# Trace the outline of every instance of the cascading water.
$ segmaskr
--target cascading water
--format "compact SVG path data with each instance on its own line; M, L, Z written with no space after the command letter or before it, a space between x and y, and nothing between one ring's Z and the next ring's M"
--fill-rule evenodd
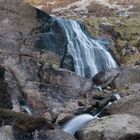
M95 119L99 119L98 118L97 116L93 116L89 114L84 114L80 115L71 120L69 123L64 126L63 131L64 131L73 135L75 134L75 132L79 130L83 125L84 124L89 123L87 122L91 121Z
M24 111L27 112L28 115L32 115L31 109L26 105L23 105L21 106Z
M104 104L102 108L98 111L96 112L94 116L89 114L83 114L78 116L71 120L63 127L63 131L67 132L68 133L73 135L79 130L80 130L81 127L85 124L91 121L98 119L99 116L104 110L106 108L110 105L111 105L113 101L118 100L120 100L120 96L117 94L113 94Z
M72 20L58 19L60 18L56 19L58 23L64 30L65 33L67 38L68 44L68 51L73 58L74 61L75 71L77 74L83 77L92 77L100 71L109 68L116 68L117 66L116 62L115 61L105 46L101 40L99 40L91 38L91 36L83 32L81 25L76 21Z

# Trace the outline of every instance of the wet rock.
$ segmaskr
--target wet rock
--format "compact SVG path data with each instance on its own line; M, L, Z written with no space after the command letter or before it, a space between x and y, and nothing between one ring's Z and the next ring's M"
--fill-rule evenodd
M132 115L134 115L140 118L140 107L139 109L140 103L140 94L135 94L127 96L116 102L115 102L110 106L108 108L106 113L109 114L120 114L124 113Z
M116 114L118 115L107 116L109 117L104 117L96 121L93 121L91 122L81 130L78 134L78 139L81 140L94 140L92 139L99 140L103 139L112 140L129 140L127 139L133 140L140 139L140 121L137 117L128 115L129 114Z
M0 139L3 140L14 140L13 132L12 127L13 126L5 125L7 126L2 126L0 129Z
M118 75L118 77L114 80L113 85L114 83L114 87L118 88L122 88L126 86L130 85L134 83L139 83L140 81L140 68L138 67L134 68L126 68L121 71L120 75Z
M67 140L65 139L70 140L76 140L73 136L61 130L55 130L50 132L48 137L47 140Z
M8 92L8 84L5 80L5 68L1 66L0 67L0 98L1 102L0 103L0 107L3 108L12 109L12 105L10 92Z
M106 88L108 86L112 84L112 83L115 79L120 73L120 70L118 69L111 68L100 72L93 77L92 80L95 84L101 86L102 88Z

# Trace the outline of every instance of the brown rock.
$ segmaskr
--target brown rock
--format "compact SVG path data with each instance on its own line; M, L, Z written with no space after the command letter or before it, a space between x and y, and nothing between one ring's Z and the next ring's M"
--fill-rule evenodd
M140 121L137 117L128 115L126 114L116 114L118 115L107 116L109 117L104 117L96 121L92 121L79 132L78 137L79 140L129 140L139 140L140 138Z
M112 105L108 107L107 112L109 114L121 114L123 113L127 114L134 115L140 118L140 106L139 108L140 104L140 94L133 94L135 95L130 95L126 97L125 97L118 101L113 103Z

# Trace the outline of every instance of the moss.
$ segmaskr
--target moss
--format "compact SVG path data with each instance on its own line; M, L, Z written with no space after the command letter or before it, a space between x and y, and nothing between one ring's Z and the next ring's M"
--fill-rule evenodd
M98 28L98 27L101 22L105 22L113 24L116 32L119 32L121 35L121 41L123 41L129 40L134 45L136 45L138 38L140 34L140 17L133 17L129 18L117 17L99 18L100 17L96 18L95 17L93 18L87 18L85 21L85 22L90 28L94 28L96 30L90 30L91 32L97 30L94 34L98 33L98 35L101 34ZM121 45L125 45L121 43L123 42L121 42L120 46Z

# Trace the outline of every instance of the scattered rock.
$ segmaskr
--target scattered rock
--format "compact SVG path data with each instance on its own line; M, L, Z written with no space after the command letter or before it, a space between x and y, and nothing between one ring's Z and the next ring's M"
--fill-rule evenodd
M117 114L119 115L114 115L106 117L104 117L96 121L93 121L91 122L81 130L78 134L78 139L81 140L94 140L92 139L99 140L103 139L110 140L136 140L140 139L140 121L137 117L128 115L129 114Z

